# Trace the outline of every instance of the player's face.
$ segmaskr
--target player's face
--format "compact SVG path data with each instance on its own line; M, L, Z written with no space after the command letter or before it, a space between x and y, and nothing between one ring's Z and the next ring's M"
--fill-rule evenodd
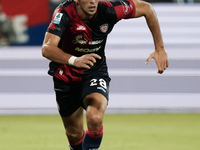
M99 0L78 0L79 5L81 10L81 14L78 14L84 19L91 19L94 15L96 13Z

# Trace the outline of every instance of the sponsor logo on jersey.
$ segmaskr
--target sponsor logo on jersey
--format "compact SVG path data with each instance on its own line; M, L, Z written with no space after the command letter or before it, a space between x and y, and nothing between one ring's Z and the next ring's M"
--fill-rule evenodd
M72 41L74 44L78 44L76 43L81 44L87 44L88 43L88 39L83 35L78 35L74 38L76 39Z
M108 23L104 24L100 26L100 30L104 33L106 33L108 29L109 25L107 24Z
M78 35L75 37L75 40L73 40L73 43L76 44L78 43L79 44L85 44L94 45L99 44L103 42L103 40L90 41L83 35Z
M57 13L53 21L53 23L58 24L59 24L63 15L63 13Z
M104 41L102 40L98 40L94 41L90 41L89 44L89 45L93 45L102 43Z
M82 26L83 25L79 25L77 28L77 30L86 30L86 27Z
M90 53L98 51L101 47L102 46L95 48L92 49L88 48L83 48L77 47L76 46L75 51L81 52Z

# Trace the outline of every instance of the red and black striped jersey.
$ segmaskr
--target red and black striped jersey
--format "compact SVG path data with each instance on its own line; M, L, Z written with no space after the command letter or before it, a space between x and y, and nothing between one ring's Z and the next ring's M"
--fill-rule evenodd
M58 47L67 53L78 57L88 53L95 53L101 56L102 59L97 61L94 66L90 69L78 69L72 66L58 64L54 62L50 62L50 67L49 74L54 75L58 78L67 82L74 81L72 82L77 82L81 81L81 80L84 75L93 73L97 71L102 68L106 68L105 55L105 51L104 53L106 42L107 36L112 30L114 26L119 20L124 19L133 18L135 15L135 6L132 0L127 0L111 2L99 1L98 7L96 13L92 19L88 21L83 21L78 15L76 11L76 3L72 0L67 0L59 5L55 10L50 24L47 31L60 37L61 38Z

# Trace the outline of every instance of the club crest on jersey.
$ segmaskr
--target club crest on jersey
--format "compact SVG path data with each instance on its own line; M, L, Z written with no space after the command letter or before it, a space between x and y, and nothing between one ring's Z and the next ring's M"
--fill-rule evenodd
M53 21L53 23L58 24L59 24L63 15L63 13L57 13Z
M100 30L104 33L106 33L108 29L109 25L107 24L108 23L104 24L100 26Z

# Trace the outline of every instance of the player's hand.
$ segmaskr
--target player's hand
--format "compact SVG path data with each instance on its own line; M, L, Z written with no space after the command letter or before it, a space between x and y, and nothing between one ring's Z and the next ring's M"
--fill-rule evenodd
M158 50L160 51L155 51L152 53L150 55L147 59L146 62L147 65L153 57L154 61L155 60L158 70L158 73L162 74L164 71L169 65L167 53L166 54L165 50Z
M82 57L77 57L74 62L74 66L80 68L90 69L93 65L94 67L95 62L96 64L96 59L101 59L101 57L97 54L93 53L91 54L87 54L80 56Z

